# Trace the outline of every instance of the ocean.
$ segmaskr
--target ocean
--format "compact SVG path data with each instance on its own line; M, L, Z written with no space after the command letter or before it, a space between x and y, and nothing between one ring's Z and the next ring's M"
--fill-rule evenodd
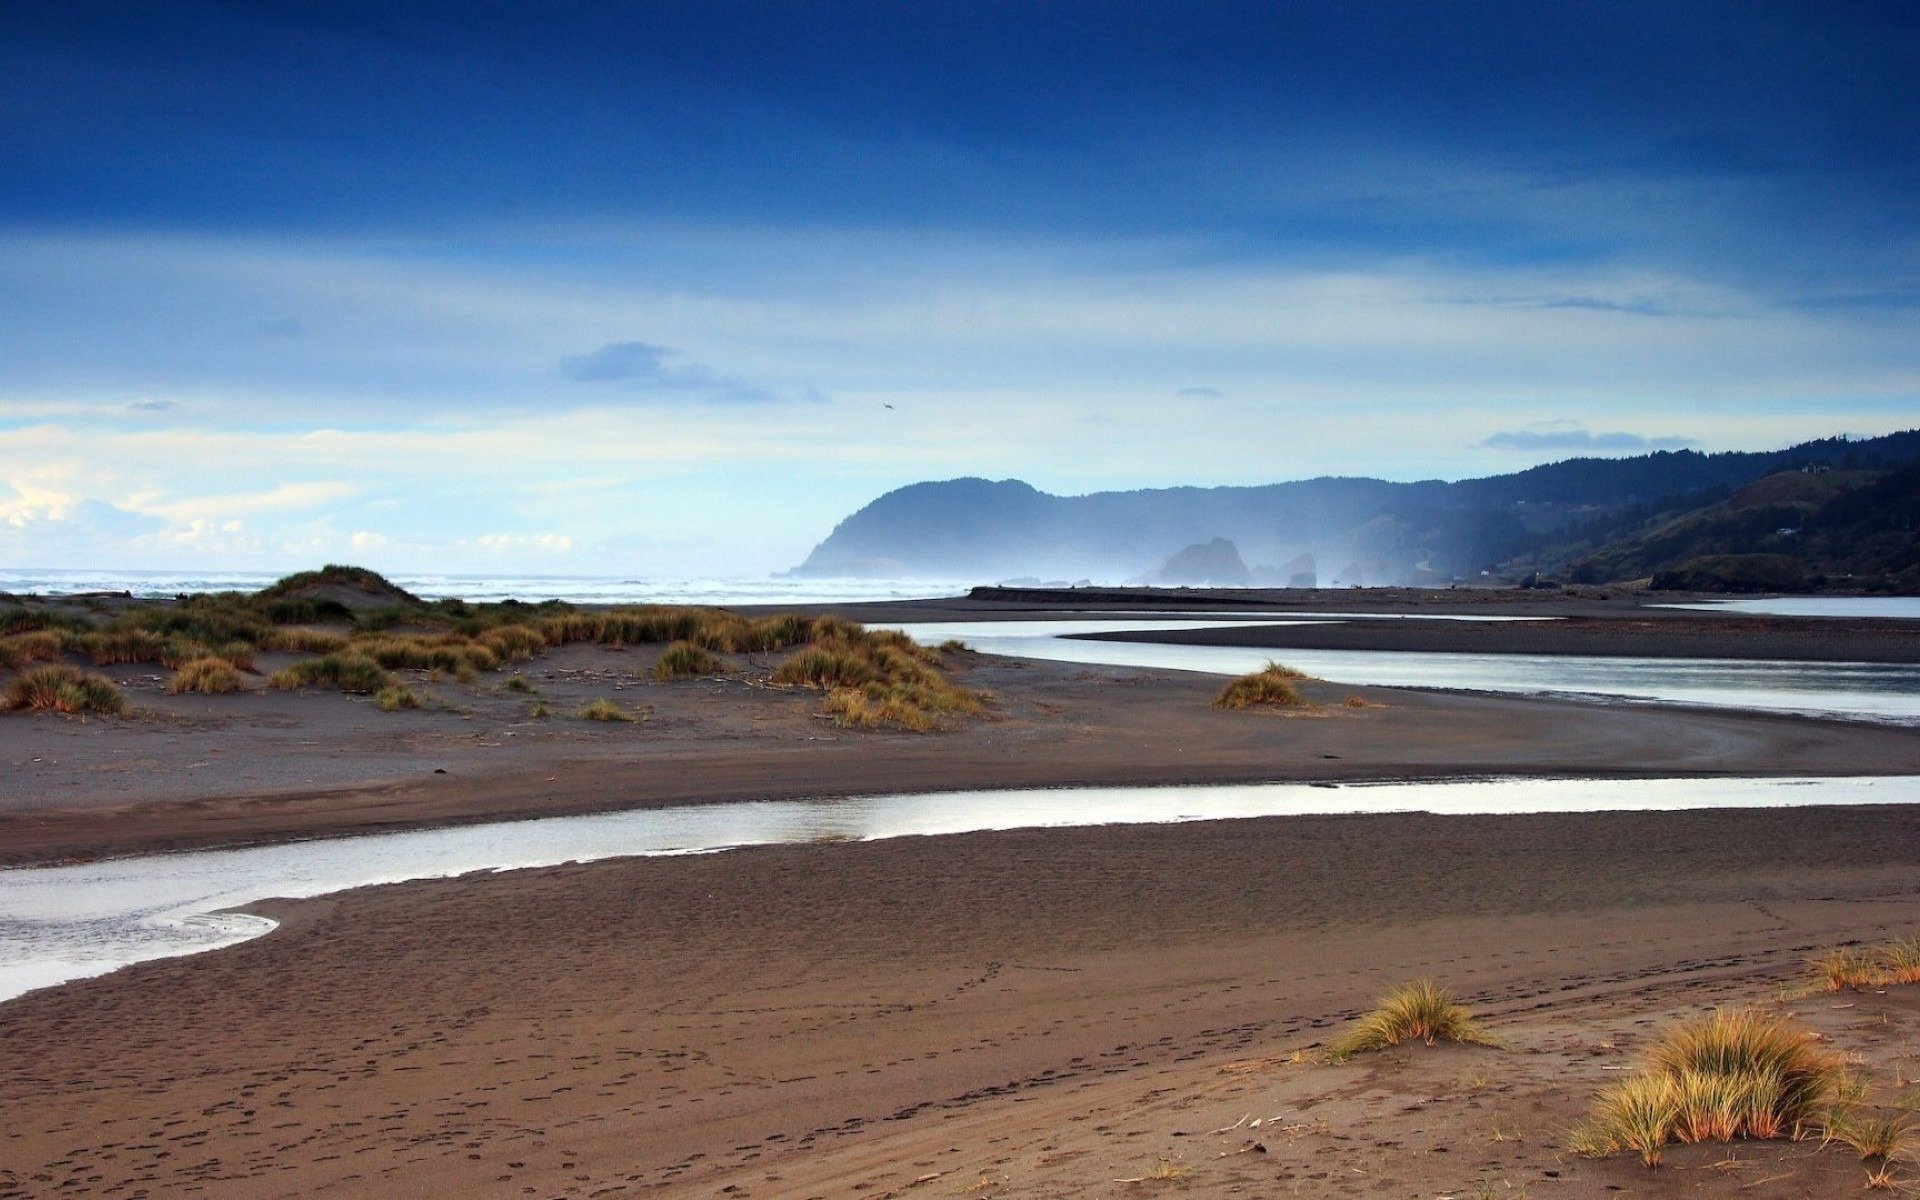
M479 602L513 599L529 602L556 599L579 604L643 603L729 605L826 603L930 598L963 595L973 583L953 580L804 579L781 577L704 578L536 575L426 574L400 572L387 576L395 583L426 599L453 597ZM169 598L183 593L259 590L281 577L283 573L259 572L130 571L107 569L20 570L0 568L0 593L62 595L90 592L127 592L142 598Z

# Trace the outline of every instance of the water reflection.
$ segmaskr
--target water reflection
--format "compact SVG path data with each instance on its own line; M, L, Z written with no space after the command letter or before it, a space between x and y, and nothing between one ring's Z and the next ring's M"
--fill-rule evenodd
M1260 648L1071 640L1080 633L1196 628L1193 621L1110 620L1104 621L934 623L898 626L917 640L934 644L954 637L983 652L1067 662L1164 668L1228 675L1245 674L1276 658L1315 677L1357 685L1447 688L1534 695L1561 695L1791 713L1920 725L1920 665L1601 657ZM1301 623L1241 621L1240 625Z
M1920 779L1880 778L1776 780L1506 780L1329 787L1299 784L1164 788L1096 788L965 792L702 806L520 821L230 850L142 857L82 865L0 871L0 999L137 962L210 950L258 936L274 926L264 918L229 912L267 897L308 897L371 885L625 856L702 853L749 845L852 841L1026 827L1147 823L1319 813L1372 813L1419 810L1461 814L1920 802Z

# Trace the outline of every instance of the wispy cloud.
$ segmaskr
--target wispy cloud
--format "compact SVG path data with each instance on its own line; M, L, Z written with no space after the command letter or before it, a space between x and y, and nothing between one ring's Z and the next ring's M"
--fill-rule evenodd
M1217 399L1222 398L1224 394L1220 389L1209 386L1191 386L1178 389L1174 394L1179 397Z
M589 353L561 358L560 372L573 382L589 384L623 384L644 392L688 394L712 404L826 403L830 397L815 388L785 394L723 374L699 362L669 363L680 352L668 347L637 340L606 343Z

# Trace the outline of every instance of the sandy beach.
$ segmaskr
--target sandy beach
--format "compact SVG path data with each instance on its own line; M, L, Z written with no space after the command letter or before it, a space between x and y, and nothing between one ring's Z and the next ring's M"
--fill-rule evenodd
M407 885L271 907L283 929L244 946L33 994L0 1009L0 1100L7 1112L0 1195L411 1196L628 1195L1156 1195L1175 1184L1120 1183L1174 1163L1181 1194L1339 1196L1496 1194L1786 1196L1851 1194L1862 1178L1853 1157L1802 1142L1683 1148L1656 1174L1625 1158L1592 1163L1559 1148L1567 1126L1664 1019L1715 1004L1766 1000L1793 986L1810 951L1911 928L1919 916L1920 806L1889 808L1485 818L1308 818L976 835L623 862ZM1427 973L1458 987L1507 1043L1506 1049L1408 1047L1336 1067L1297 1062L1389 983ZM1883 1081L1914 1074L1911 990L1790 1002Z
M1888 1098L1913 1075L1914 991L1806 996L1803 959L1820 949L1910 932L1920 923L1920 794L1910 806L1498 817L1311 817L1011 832L746 850L419 882L257 907L281 928L240 946L33 993L0 1007L0 1196L1108 1196L1839 1195L1862 1186L1854 1158L1804 1142L1679 1148L1662 1171L1569 1155L1565 1132L1664 1021L1720 1004L1778 1002L1833 1039ZM992 717L927 736L837 729L808 695L725 678L650 685L647 650L576 646L546 654L526 669L557 706L613 691L646 717L632 725L525 721L522 698L471 687L452 703L397 715L337 694L166 697L140 667L115 669L138 714L129 720L0 720L0 845L9 864L599 809L709 801L1008 786L1523 776L1920 775L1920 739L1907 727L1730 712L1307 683L1318 710L1297 715L1214 710L1217 677L959 655L955 676L996 696ZM1498 1032L1506 1048L1412 1047L1329 1066L1314 1054L1385 986L1422 975L1455 987ZM1635 636L1645 648L1698 636L1699 619L1655 617ZM1809 633L1848 653L1880 632L1838 624Z

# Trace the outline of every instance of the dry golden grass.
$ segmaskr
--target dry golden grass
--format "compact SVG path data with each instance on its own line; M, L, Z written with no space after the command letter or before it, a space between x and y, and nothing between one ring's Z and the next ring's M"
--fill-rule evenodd
M62 653L62 640L59 634L50 630L37 630L0 638L0 669L11 669L35 662L58 662Z
M1920 983L1920 938L1895 939L1877 948L1877 956L1884 973L1885 982L1895 984L1909 984Z
M1884 1162L1903 1153L1911 1126L1911 1117L1904 1113L1889 1114L1881 1112L1862 1114L1851 1108L1843 1108L1831 1113L1823 1133L1823 1140L1844 1144L1857 1151L1863 1160L1878 1160Z
M634 723L639 719L632 711L609 699L602 698L589 702L578 710L575 715L580 719L602 722L623 723Z
M1381 1049L1417 1039L1431 1045L1440 1040L1487 1045L1499 1044L1476 1023L1467 1009L1454 1001L1452 995L1428 979L1400 985L1382 997L1373 1011L1360 1018L1351 1029L1329 1047L1328 1057L1339 1062L1359 1052Z
M126 712L126 702L120 690L111 681L100 675L85 673L67 665L46 665L29 668L9 681L4 696L0 696L0 709L11 711L47 711L66 714L89 714L117 715Z
M1230 681L1213 702L1214 707L1227 709L1266 708L1284 708L1295 709L1307 707L1308 703L1296 687L1296 681L1306 677L1300 672L1276 662L1269 662L1265 668Z
M167 684L167 693L225 694L240 691L243 685L240 673L227 659L210 656L191 660L183 664Z
M289 627L272 630L261 642L261 649L303 654L324 654L337 652L347 647L348 639L344 634L301 627Z
M1838 948L1809 959L1809 965L1814 975L1818 990L1829 992L1860 989L1877 985L1883 980L1871 952L1865 949Z
M1813 1125L1843 1076L1838 1059L1818 1048L1815 1035L1787 1019L1752 1010L1735 1010L1672 1026L1648 1051L1645 1069L1600 1095L1589 1121L1574 1133L1569 1144L1577 1153L1600 1156L1621 1150L1637 1151L1649 1167L1659 1163L1660 1147L1669 1142L1795 1137Z
M381 689L376 695L376 703L381 710L391 712L406 709L420 709L421 702L416 694L404 684L395 683Z
M1600 1157L1626 1149L1640 1154L1646 1167L1659 1166L1663 1148L1672 1138L1672 1130L1681 1117L1681 1102L1678 1084L1667 1076L1643 1072L1602 1093L1588 1122L1572 1134L1568 1148L1581 1155Z
M823 689L840 688L858 688L877 679L879 673L875 665L867 656L850 649L838 649L819 646L807 646L793 653L773 671L772 680L776 683Z

